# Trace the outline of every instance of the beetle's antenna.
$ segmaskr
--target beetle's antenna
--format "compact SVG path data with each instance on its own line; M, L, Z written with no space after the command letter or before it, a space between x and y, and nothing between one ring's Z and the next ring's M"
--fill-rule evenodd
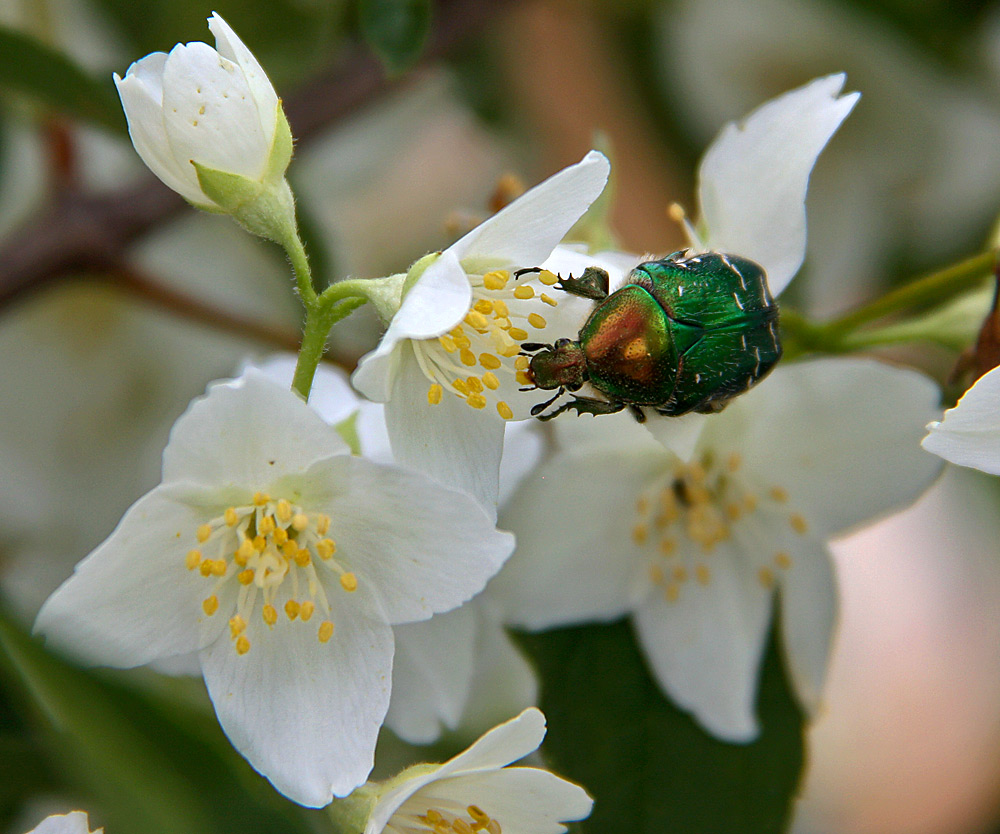
M565 389L561 386L556 394L546 402L537 404L530 409L531 416L536 417L553 403L561 396L565 393ZM523 390L532 390L530 389L520 389Z
M543 271L542 267L531 267L529 268L525 268L515 271L514 274L515 280L519 279L523 275L531 273L539 273Z

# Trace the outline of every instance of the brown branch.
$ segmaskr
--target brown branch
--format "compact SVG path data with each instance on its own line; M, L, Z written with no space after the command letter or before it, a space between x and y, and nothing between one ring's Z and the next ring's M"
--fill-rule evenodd
M27 292L31 292L68 273L114 272L122 264L128 245L185 207L185 202L155 179L149 176L140 184L109 195L93 196L75 190L61 191L47 208L5 240L0 253L0 310ZM368 48L355 47L342 62L320 74L284 100L286 112L298 141L305 142L391 89L411 83L413 75L395 81L387 79L381 67ZM483 29L487 22L508 5L511 0L440 0L436 7L435 23L423 59L425 63L438 59L468 37Z

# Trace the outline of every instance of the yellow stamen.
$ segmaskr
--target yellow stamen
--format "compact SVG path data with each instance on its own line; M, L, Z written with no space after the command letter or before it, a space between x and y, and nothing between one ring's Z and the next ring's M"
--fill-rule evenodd
M482 313L474 309L466 314L465 320L470 326L479 331L484 331L488 329L488 321Z
M559 280L557 276L552 272L548 270L542 270L538 275L538 280L543 284L549 286L555 285Z
M638 524L633 528L632 537L636 544L642 545L647 541L648 535L648 528L643 524Z
M202 556L201 552L198 550L190 550L186 557L185 563L188 570L193 570L198 567L201 562Z
M340 576L340 583L344 590L350 592L356 591L358 586L358 582L354 573L346 572Z
M500 318L509 318L509 311L505 302L501 300L494 300L493 304L495 315Z
M477 409L483 409L485 406L487 401L483 395L478 393L470 393L465 400L470 407Z
M670 582L665 589L664 596L668 602L675 602L679 596L679 586L674 582Z
M280 499L277 504L276 509L277 518L283 523L287 523L291 521L293 514L292 506L286 499Z
M218 610L219 605L219 601L216 595L214 594L204 600L202 606L206 615L211 616Z
M760 582L765 588L770 589L775 585L775 579L773 571L768 567L764 566L759 569L758 574L758 578Z
M466 379L466 381L469 391L473 393L481 393L483 390L483 382L477 377L471 376Z
M236 510L234 507L230 507L225 510L224 519L227 526L232 527L238 523L238 515Z
M791 567L792 562L790 554L784 551L776 553L775 558L775 562L781 569L787 569Z
M476 302L473 306L474 310L482 314L487 315L493 312L494 306L492 301L488 299L483 298L476 301Z
M500 416L505 420L509 420L513 419L513 413L509 405L503 401L499 401L497 404L497 410Z
M529 285L519 285L514 291L513 296L518 299L523 300L534 298L535 293L533 287Z
M797 534L805 534L808 530L808 525L805 519L801 514L795 513L790 516L789 521L792 528Z
M301 532L309 526L308 516L303 513L298 513L293 516L291 525L294 530Z
M255 572L251 569L245 569L238 574L237 578L240 584L246 586L252 583L255 575Z
M334 632L334 624L330 621L325 621L319 626L318 633L318 638L320 642L325 643L330 640Z
M250 539L244 538L237 549L234 555L234 559L238 565L242 567L246 565L249 559L253 556L256 551L254 544Z
M489 371L488 371L483 374L482 379L484 385L491 390L497 390L499 387L499 381L496 375Z
M206 560L201 562L199 568L201 575L206 577L211 575L213 567L213 560Z
M246 654L250 648L250 640L244 635L240 635L236 642L236 651L241 655Z
M277 528L274 532L272 537L276 545L282 546L289 542L289 536L287 530L284 528Z
M315 549L320 558L326 560L330 559L336 551L336 547L335 543L332 539L326 538L316 542Z
M696 577L698 582L703 585L709 584L711 576L709 567L703 565L698 565L695 570Z
M677 544L674 539L664 538L659 542L659 551L665 556L671 556L677 551Z
M481 353L479 357L479 361L482 366L488 370L495 370L500 368L502 364L498 357L489 353Z
M547 323L544 317L536 313L531 313L528 317L529 324L536 329L541 329L546 327Z
M532 385L533 381L528 375L525 371L517 371L515 377L517 382L523 385Z
M453 388L460 394L464 396L469 393L467 384L464 380L460 379L456 379L451 383Z
M325 514L321 514L317 516L317 521L316 530L319 535L325 535L328 531L330 526L331 520L329 516Z
M511 327L508 332L511 338L519 341L523 341L527 339L528 335L527 331L520 328Z
M449 353L453 353L459 349L455 341L450 336L444 335L439 337L438 338L439 342L444 349Z
M210 524L202 524L197 528L196 537L199 543L204 543L210 538L212 531Z
M265 550L267 546L267 542L266 538L262 535L256 535L252 541L253 548L256 552L261 553Z
M687 569L682 565L678 565L673 568L672 574L673 578L676 582L685 582L688 577Z
M477 361L475 355L467 348L463 348L460 352L459 357L462 364L470 367L475 365Z
M311 555L308 549L304 548L299 548L293 558L297 565L301 567L305 567L311 563Z
M307 600L300 603L299 614L302 621L309 621L315 610L315 605L311 600Z
M294 541L286 541L281 548L282 555L288 560L292 560L296 559L299 549L297 543Z
M235 639L246 629L246 621L238 614L229 619L229 626L231 635L231 639Z
M498 270L489 272L483 276L484 288L491 290L503 290L509 278L509 273Z
M262 617L265 623L269 626L273 626L277 620L277 612L274 606L270 604L265 604L262 609Z
M530 359L526 356L518 356L515 360L514 365L516 370L525 370L529 367L530 363Z
M299 610L299 604L297 601L290 599L285 603L284 610L289 620L293 620L298 616Z
M558 301L544 293L540 294L540 300L544 303L550 306L554 307L558 305Z
M469 805L466 809L470 817L474 820L485 825L489 822L490 818L482 809L475 805Z
M264 506L269 503L271 499L269 495L266 493L258 491L254 494L253 499L253 503L257 506Z
M212 561L212 573L216 576L225 576L227 565L224 559L220 559Z
M778 485L769 490L770 497L775 501L781 503L787 502L788 498L788 494L786 490Z

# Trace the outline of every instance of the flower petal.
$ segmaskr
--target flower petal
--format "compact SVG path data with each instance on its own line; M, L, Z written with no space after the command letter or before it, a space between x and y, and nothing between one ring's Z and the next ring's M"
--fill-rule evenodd
M370 583L389 622L394 625L428 618L433 614L454 609L480 591L512 552L514 545L513 535L495 529L493 520L470 496L435 483L418 473L349 456L337 456L318 463L309 473L311 478L325 472L325 480L337 484L337 493L330 499L331 535L336 539L343 562L356 572L360 584Z
M414 468L447 486L463 490L474 496L491 515L495 514L499 485L499 469L503 446L504 422L497 414L471 408L462 400L447 393L438 405L429 405L427 395L429 382L420 370L411 347L405 344L401 349L401 366L394 385L391 398L385 409L385 418L394 454L400 464Z
M52 815L47 817L27 834L90 834L88 815L82 811L74 811L64 815ZM96 830L93 834L101 834L105 829L101 828Z
M344 371L322 363L317 369L309 395L309 404L327 423L335 425L348 418L359 409L361 402L350 385ZM284 388L290 388L292 383L297 362L297 354L283 353L270 356L263 360L244 365L243 372L249 367L257 368Z
M222 17L214 12L208 20L208 26L216 41L216 48L219 54L236 64L240 67L257 108L257 115L265 138L270 146L275 130L278 99L274 89L260 64Z
M800 512L818 537L825 538L913 501L926 487L939 469L935 458L921 452L918 443L926 423L937 412L938 392L933 382L918 373L863 359L825 359L780 365L765 382L738 398L721 414L708 420L702 443L736 449L743 458L746 471L755 473L764 488L781 487L789 493L789 512Z
M465 708L471 685L477 626L476 615L471 603L425 621L395 627L395 652L393 664L393 687L386 723L400 738L412 744L429 744L437 740L444 728L455 730Z
M741 563L743 555L724 542L712 556L713 563L711 581L706 584L688 582L682 585L676 598L669 600L659 594L652 596L635 611L634 622L640 643L652 668L653 675L678 706L690 712L703 727L717 737L734 743L754 740L759 730L755 714L755 704L759 669L770 618L771 595Z
M805 199L809 177L817 157L859 98L858 92L839 97L846 76L840 74L823 77L761 106L740 124L729 123L706 152L699 169L699 200L702 225L706 232L705 246L712 250L737 254L757 262L765 269L772 294L778 295L799 269L804 258L806 239Z
M168 139L175 159L197 162L205 167L260 180L264 174L270 150L270 137L265 137L252 93L239 67L206 44L196 42L174 46L166 60L163 73L163 109Z
M163 481L188 480L210 485L237 485L249 491L264 490L277 479L289 474L301 473L317 460L330 455L349 454L349 449L333 428L295 394L259 370L249 367L240 378L211 384L205 397L197 398L173 426L163 459Z
M334 795L343 796L365 781L372 767L377 734L388 706L393 648L392 630L365 610L377 610L375 600L360 598L368 592L361 586L345 605L343 596L332 595L329 619L336 627L328 643L321 643L311 623L291 622L281 615L272 629L254 617L245 630L252 646L246 654L239 655L227 638L221 638L202 652L202 665L206 684L220 723L236 749L281 792L303 806L320 807L329 803Z
M1000 474L1000 392L1000 369L993 369L982 377L964 394L955 407L946 411L942 421L930 423L927 427L929 433L921 443L924 449L958 465L976 468L991 474Z
M471 231L449 248L461 261L477 259L504 262L524 266L538 266L547 259L569 230L603 191L610 171L610 165L604 154L591 150L581 161L562 170L528 191Z
M200 604L207 595L205 580L197 571L186 570L185 553L193 546L195 530L206 518L181 499L184 486L169 487L160 486L143 496L128 510L111 536L75 567L74 573L44 604L35 623L35 631L45 634L50 643L91 663L125 668L196 650L218 634L225 622L208 623Z
M653 450L622 448L590 451L585 455L559 455L530 475L502 515L502 523L518 531L518 549L506 567L490 585L490 596L502 607L507 622L532 628L595 620L611 620L631 610L633 589L640 558L631 537L635 519L635 503L640 487L670 462L667 454L650 442ZM615 484L636 485L634 493L628 488L604 489L613 476Z

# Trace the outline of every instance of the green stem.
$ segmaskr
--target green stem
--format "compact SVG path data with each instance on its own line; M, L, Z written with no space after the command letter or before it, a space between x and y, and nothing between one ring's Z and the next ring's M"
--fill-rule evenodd
M333 323L329 310L315 306L308 311L300 349L292 383L292 390L298 393L307 402L315 373L326 347L326 340Z
M305 307L309 311L317 305L317 295L313 286L311 270L304 246L296 230L282 244L289 258L295 275L298 291Z

